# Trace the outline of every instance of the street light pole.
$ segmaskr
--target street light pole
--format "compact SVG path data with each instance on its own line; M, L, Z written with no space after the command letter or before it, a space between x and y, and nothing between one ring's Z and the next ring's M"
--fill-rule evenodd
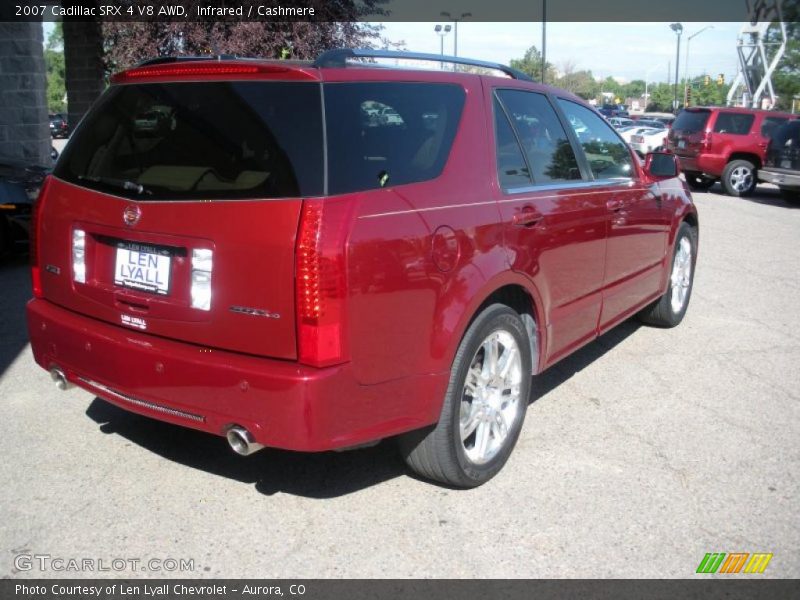
M703 28L691 35L687 37L686 48L685 60L684 73L686 83L684 89L684 99L685 104L688 97L689 75L688 64L689 66L690 43L692 39L701 33L709 29L713 29L714 25L710 25Z
M457 51L458 27L458 23L464 19L473 16L470 12L461 13L460 17L454 18L450 12L442 11L440 15L449 19L454 22L454 56L458 56Z
M678 94L679 72L680 39L683 31L683 26L679 23L674 23L669 26L677 34L676 63L674 91L673 111L677 111L678 105Z
M437 23L434 28L435 33L440 37L440 55L443 56L444 54L444 47L443 49L444 42L444 38L451 30L451 25L448 24L443 26ZM440 69L444 69L444 64L440 62Z
M545 82L546 68L546 0L542 0L543 5L542 30L542 52L541 81L544 85Z

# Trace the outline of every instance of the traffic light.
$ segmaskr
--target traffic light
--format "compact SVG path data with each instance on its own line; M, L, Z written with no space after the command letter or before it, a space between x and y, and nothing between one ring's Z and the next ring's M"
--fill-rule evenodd
M705 75L704 78L704 84L705 86L709 86L711 82L711 79L709 75Z
M725 80L724 73L723 75L722 73L718 75L716 81L717 85L721 86L725 84Z
M692 88L690 85L686 90L686 95L685 106L687 107L691 106Z

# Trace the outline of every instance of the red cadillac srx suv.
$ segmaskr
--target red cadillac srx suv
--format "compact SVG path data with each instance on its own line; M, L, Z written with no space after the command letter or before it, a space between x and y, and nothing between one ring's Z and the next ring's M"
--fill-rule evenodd
M442 60L440 56L369 50L332 50L313 62L162 57L121 73L77 128L35 205L32 247L33 298L26 309L34 358L63 389L74 384L127 410L226 437L236 452L246 455L263 447L310 451L353 448L396 436L404 459L417 474L456 486L476 486L492 478L506 462L519 436L535 375L634 314L662 328L679 324L689 304L698 244L698 216L673 154L652 153L642 162L594 109L567 92L531 83L525 75L502 65L449 57L444 60L495 70L496 75L382 67L359 58Z

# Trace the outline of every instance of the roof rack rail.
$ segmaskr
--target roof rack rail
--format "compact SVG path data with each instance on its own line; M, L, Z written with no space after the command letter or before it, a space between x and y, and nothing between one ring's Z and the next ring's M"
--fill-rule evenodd
M156 57L142 61L135 66L139 67L176 62L187 61L222 60L231 60L239 58L235 55L227 54L220 54L218 55L212 55L198 56L194 55L178 56L173 55Z
M330 50L322 53L311 66L318 68L341 68L346 66L346 60L354 58L387 58L442 62L474 66L501 71L515 79L529 81L534 81L531 77L518 70L502 64L459 57L435 54L400 51L368 49L348 49L344 48Z

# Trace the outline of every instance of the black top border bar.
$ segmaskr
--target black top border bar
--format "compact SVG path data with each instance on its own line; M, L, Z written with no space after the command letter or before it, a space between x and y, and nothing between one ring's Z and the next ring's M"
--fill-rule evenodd
M671 0L658 2L651 0L355 0L351 2L328 2L324 0L60 0L1 0L0 5L0 21L55 21L63 19L77 20L182 22L189 21L306 21L331 22L352 20L352 14L345 6L350 3L356 8L361 22L444 22L453 20L479 22L647 22L725 22L790 21L799 19L798 0Z

